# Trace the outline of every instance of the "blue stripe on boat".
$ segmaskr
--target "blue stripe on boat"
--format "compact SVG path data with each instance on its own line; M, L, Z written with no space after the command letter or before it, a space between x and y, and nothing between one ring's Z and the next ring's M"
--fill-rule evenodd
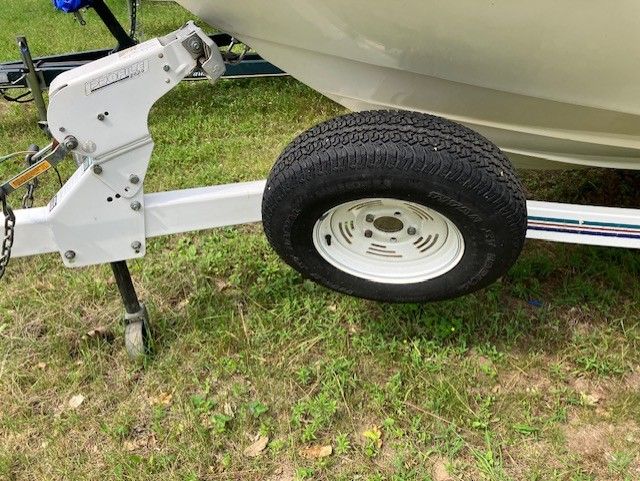
M583 235L587 235L609 237L615 237L633 239L640 239L640 234L634 234L614 232L590 231L586 231L577 229L563 228L544 227L538 226L529 226L528 229L533 230L545 231L554 232L576 234Z
M640 225L626 224L607 223L603 222L589 221L585 221L581 223L577 220L571 219L564 219L543 217L533 216L529 216L527 220L569 224L572 225L578 225L608 227L636 229L640 230Z

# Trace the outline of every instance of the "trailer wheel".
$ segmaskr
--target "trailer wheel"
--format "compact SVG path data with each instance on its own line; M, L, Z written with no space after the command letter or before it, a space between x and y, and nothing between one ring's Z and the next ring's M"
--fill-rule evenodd
M284 151L270 173L264 194L262 208L264 229L269 242L284 261L307 277L329 288L354 296L390 302L416 302L440 300L466 294L488 285L505 273L518 257L526 235L526 200L520 183L508 159L496 146L477 133L461 125L441 118L419 113L392 111L372 111L345 115L320 124L299 136Z

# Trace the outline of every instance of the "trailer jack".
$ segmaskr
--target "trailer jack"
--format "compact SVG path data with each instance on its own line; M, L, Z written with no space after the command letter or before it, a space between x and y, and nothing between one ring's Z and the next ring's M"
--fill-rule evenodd
M136 359L143 357L150 352L150 339L148 321L148 314L145 306L140 302L136 293L126 261L120 261L116 262L112 262L111 266L119 292L125 307L124 323L125 331L125 346L128 354L131 358Z

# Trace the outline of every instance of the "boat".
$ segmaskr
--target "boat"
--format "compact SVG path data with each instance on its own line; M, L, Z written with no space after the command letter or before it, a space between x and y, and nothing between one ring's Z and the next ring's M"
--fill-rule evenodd
M398 109L429 113L462 123L493 141L521 168L555 168L604 167L622 169L640 169L640 58L630 51L640 43L640 2L629 0L613 2L497 0L407 0L403 2L380 2L369 0L234 0L177 0L183 6L215 28L230 34L255 49L260 55L310 87L351 110Z

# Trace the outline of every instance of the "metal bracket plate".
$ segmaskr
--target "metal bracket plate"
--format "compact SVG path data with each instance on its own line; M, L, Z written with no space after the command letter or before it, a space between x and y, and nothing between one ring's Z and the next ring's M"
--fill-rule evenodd
M92 172L92 161L87 159L48 204L47 221L50 226L52 234L63 261L67 267L76 267L141 257L146 253L144 210L144 197L141 188L129 199L115 192ZM131 206L133 202L139 202L139 208L135 211Z

